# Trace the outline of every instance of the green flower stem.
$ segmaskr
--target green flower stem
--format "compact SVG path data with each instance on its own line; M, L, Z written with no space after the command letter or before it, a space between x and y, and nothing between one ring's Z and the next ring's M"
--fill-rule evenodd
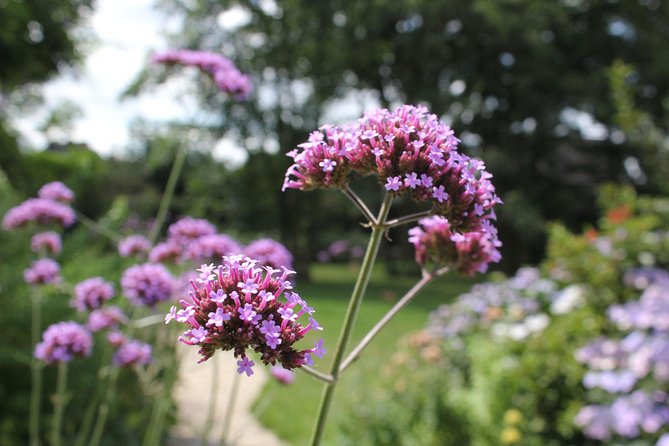
M104 236L117 243L123 238L117 233L106 228L99 223L91 219L75 209L75 213L79 222L80 222L92 231L100 235Z
M204 427L200 444L204 446L209 444L209 438L213 424L217 400L218 400L220 371L219 358L216 358L213 362L210 389L210 395L207 415Z
M231 427L232 416L234 407L236 401L239 388L240 377L240 373L235 373L233 378L232 387L228 399L223 426L223 429L220 440L220 446L228 446L229 435Z
M111 402L114 400L116 389L116 385L121 369L122 368L118 367L109 364L110 370L104 397L99 407L96 421L93 430L92 436L88 446L98 446L102 436L110 409ZM135 327L134 322L139 311L139 306L133 306L129 319L127 336L132 337Z
M350 353L342 363L339 370L340 374L342 372L355 361L364 349L376 336L387 323L405 306L436 276L433 275L425 274L420 281L415 284L376 324Z
M335 351L330 373L334 382L327 383L325 386L314 429L311 445L316 446L320 444L325 428L329 411L340 372L340 367L344 352L351 334L354 321L358 311L373 269L381 239L386 229L385 224L392 202L392 196L387 194L382 204L375 224L372 225L372 231L369 242L356 283L353 290L338 343Z
M332 376L328 374L323 373L308 366L302 366L298 369L313 377L322 381L329 383L333 382L334 380Z
M175 157L159 207L155 222L150 232L149 239L152 244L155 244L167 216L168 210L174 195L175 188L187 155L187 145L182 145L179 149Z
M361 212L367 220L369 224L375 224L376 220L369 209L359 196L346 184L342 189L344 193Z
M30 411L29 429L30 435L30 446L38 446L41 444L40 437L40 410L41 402L42 382L43 364L36 358L32 355L31 364L31 388ZM31 344L33 349L40 339L41 321L41 290L32 286L31 299Z
M56 394L53 399L54 409L54 416L51 435L51 446L61 446L62 442L61 431L64 410L67 402L67 398L66 391L67 385L68 361L62 361L58 363L57 382Z
M102 394L102 390L104 383L105 376L101 371L110 364L111 356L111 350L109 342L105 342L104 345L100 364L97 375L97 384L92 398L91 398L85 411L83 420L79 432L75 441L74 446L84 446L90 431L94 416Z
M433 214L433 210L425 211L409 215L404 216L396 219L390 220L386 222L386 227L390 228L410 223L415 222L421 219L429 216Z

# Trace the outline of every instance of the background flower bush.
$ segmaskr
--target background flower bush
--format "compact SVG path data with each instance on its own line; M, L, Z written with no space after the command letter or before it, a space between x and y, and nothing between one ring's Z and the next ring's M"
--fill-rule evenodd
M651 285L656 279L661 285L667 269L666 247L669 237L665 226L669 211L666 198L638 197L628 188L606 186L600 195L603 217L597 226L575 235L560 225L552 226L548 257L538 268L521 268L514 276L474 285L471 290L433 312L425 329L399 342L397 354L380 366L380 375L386 384L380 393L364 393L360 398L371 403L347 407L353 415L340 420L344 444L355 444L357 438L365 439L361 444L466 444L485 445L512 444L532 445L613 444L633 440L640 445L655 445L666 430L666 387L662 378L652 374L654 361L663 361L661 353L668 346L661 327L655 336L653 327L664 322L662 310L669 298L664 288ZM602 391L602 371L622 373L629 361L614 353L615 362L602 370L603 359L613 354L600 352L604 337L612 337L611 344L623 342L638 325L628 319L641 311L639 285L652 288L653 316L646 316L646 335L637 339L635 350L658 352L645 361L650 370L625 386L622 374L611 378L611 392ZM612 417L612 410L617 410L619 419ZM658 362L658 373L662 373L662 362ZM425 396L425 388L436 390Z

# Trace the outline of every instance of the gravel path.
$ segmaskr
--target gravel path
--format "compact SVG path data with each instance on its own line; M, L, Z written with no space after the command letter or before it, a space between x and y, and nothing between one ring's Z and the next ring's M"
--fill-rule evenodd
M171 434L168 446L191 446L200 445L200 439L203 431L208 409L212 374L214 365L212 361L217 361L220 373L219 388L213 426L209 440L209 445L217 445L222 433L228 400L236 375L236 361L230 352L220 352L204 364L196 364L199 357L195 349L180 345L182 358L179 379L174 394L178 410L178 421ZM240 446L285 446L274 433L262 427L250 412L251 406L258 396L268 376L266 369L256 366L251 377L244 375L237 380L239 386L235 404L232 412L231 427L228 437L229 445Z

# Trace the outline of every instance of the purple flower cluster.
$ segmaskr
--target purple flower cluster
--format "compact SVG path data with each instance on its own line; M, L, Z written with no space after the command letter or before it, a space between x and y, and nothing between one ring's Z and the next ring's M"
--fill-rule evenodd
M175 289L175 279L163 265L157 264L146 263L132 266L124 271L121 278L121 286L124 294L134 305L143 305L153 307L158 303L169 299Z
M74 200L75 196L73 191L60 181L56 181L44 184L38 191L38 197L40 198L57 201L65 203L70 203Z
M319 251L317 254L317 260L320 262L326 262L334 260L357 259L361 258L364 254L365 251L363 247L359 245L350 245L348 240L342 239L344 240L337 240L331 243L326 250Z
M310 135L307 141L288 154L295 162L287 171L283 189L291 188L305 190L320 188L343 187L354 177L376 174L385 190L397 195L406 193L414 200L431 202L437 214L447 217L453 226L458 229L481 228L483 220L496 218L492 207L501 201L495 193L495 189L490 180L493 176L486 171L483 162L469 157L456 151L459 141L450 127L439 121L436 115L428 113L428 108L405 105L392 112L384 109L371 112L353 124L345 126L324 126Z
M587 389L598 388L616 396L611 404L586 405L577 414L575 421L589 437L601 440L609 440L614 435L630 438L639 437L643 432L656 435L663 426L669 425L669 404L665 391L669 378L669 281L667 272L657 269L644 268L629 271L625 276L625 282L636 288L644 290L639 300L613 306L608 309L608 317L625 335L620 339L601 337L594 340L576 352L576 359L588 367L583 383Z
M146 254L151 248L151 244L149 240L145 237L140 235L131 235L119 241L118 248L118 252L121 257L127 257Z
M115 329L121 324L126 322L127 318L124 312L119 308L115 306L111 306L109 307L101 308L91 311L88 318L87 327L93 332L109 329Z
M123 343L120 346L113 357L113 364L119 367L130 367L136 365L145 365L152 362L152 349L151 345L135 340L130 340Z
M264 238L251 242L244 250L244 254L249 257L258 261L259 266L269 266L273 268L280 268L284 267L290 269L292 268L292 263L293 257L290 251L282 244L272 239Z
M321 340L312 348L298 351L292 346L309 332L323 329L312 316L314 310L296 293L292 291L292 284L288 277L295 272L283 267L281 271L268 266L261 268L256 266L258 262L242 255L224 256L222 265L201 265L199 278L191 283L192 289L187 298L179 300L180 310L174 305L165 319L167 324L173 319L189 327L179 339L182 343L200 346L201 362L210 358L218 350L232 350L238 361L238 372L252 375L254 362L246 354L248 348L258 353L263 363L272 364L280 363L286 370L313 363L312 354L321 357L325 353ZM297 320L303 315L309 319L305 326Z
M591 438L604 441L610 440L614 434L629 438L639 437L642 433L655 434L664 426L669 424L669 410L666 392L658 391L650 393L642 390L638 390L628 395L620 396L612 405L592 405L586 406L580 410L575 419L575 424L582 428L585 434Z
M149 254L149 260L154 263L163 262L206 261L219 261L223 255L236 254L242 252L242 247L237 241L226 235L217 233L215 226L206 220L185 217L168 227L168 236L165 241L156 245Z
M74 298L71 302L71 306L75 308L80 312L92 310L100 308L103 304L114 296L114 287L112 283L107 282L101 277L94 277L85 280L75 285L74 290Z
M415 249L415 257L418 264L424 266L429 263L438 266L448 266L466 275L472 275L476 272L482 273L487 271L490 262L499 262L501 255L498 249L502 244L497 237L497 231L487 220L483 222L483 229L479 231L473 231L461 233L455 232L446 218L439 216L433 216L419 220L419 225L409 230L409 242L413 244Z
M183 251L182 257L191 261L219 261L225 255L236 253L240 253L243 249L241 245L234 239L224 234L209 234L200 237L192 241Z
M75 357L82 357L89 356L91 352L93 343L92 335L82 326L76 322L68 321L54 324L48 327L43 334L42 341L35 346L35 357L49 364L56 362L67 362L71 360Z
M59 284L62 280L60 276L60 267L58 263L51 259L46 258L32 262L31 266L24 271L24 279L26 283L35 285L52 284Z
M62 249L62 243L60 235L54 232L48 231L50 232L43 232L35 234L31 239L31 250L35 253L40 253L45 252L52 255L58 255Z
M556 295L556 286L553 281L542 279L537 268L521 268L514 277L502 282L476 284L470 292L459 296L452 304L442 305L430 314L427 330L432 335L444 338L455 348L460 349L463 345L462 337L468 333L482 329L490 330L494 336L522 340L534 333L541 332L550 322L549 317L543 312Z
M56 224L65 227L71 226L76 220L75 214L71 207L65 204L50 199L40 198L30 198L19 205L11 209L5 214L2 224L3 228L7 230L12 230L26 225L32 222L45 225Z
M239 71L237 67L228 59L221 54L203 51L183 50L172 50L157 54L152 57L153 63L170 64L177 64L187 66L194 66L211 75L218 88L222 91L232 95L235 99L242 100L248 97L252 90L252 86L250 78Z

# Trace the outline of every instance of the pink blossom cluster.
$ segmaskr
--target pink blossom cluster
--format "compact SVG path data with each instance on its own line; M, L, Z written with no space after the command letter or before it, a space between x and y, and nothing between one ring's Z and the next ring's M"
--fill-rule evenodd
M409 242L413 244L415 249L415 257L418 264L423 266L429 263L438 266L448 266L466 275L472 275L477 272L484 273L491 262L499 262L501 255L498 249L502 244L497 237L496 229L486 220L482 223L482 229L468 232L456 232L447 219L439 215L420 219L419 225L409 230Z
M152 356L152 349L151 345L135 340L130 340L121 344L112 359L113 364L118 367L130 367L136 365L145 365L151 363L153 359Z
M34 235L31 239L31 250L35 253L45 253L53 255L56 255L60 253L62 249L62 243L60 235L55 232L50 231L46 232L41 232Z
M184 217L168 227L168 235L165 241L158 244L152 249L149 255L149 260L154 263L170 261L175 262L206 260L214 257L218 260L223 255L239 252L240 248L239 244L230 237L217 233L216 227L205 219L197 219L190 217Z
M231 95L238 100L242 100L248 97L252 90L252 86L250 77L244 74L227 58L220 54L211 52L188 50L180 49L182 50L172 50L157 54L152 57L152 62L164 64L177 64L187 66L194 66L211 75L215 83L220 90Z
M342 126L324 126L310 135L307 141L288 154L295 162L287 171L283 189L291 188L305 190L319 188L344 187L352 178L376 174L387 192L397 195L406 194L416 201L432 203L435 213L447 217L454 227L462 228L481 227L481 221L495 217L493 206L501 201L495 193L495 189L490 180L493 176L485 170L484 163L457 152L458 140L455 136L453 130L422 106L404 105L393 112L383 109L370 112L353 124Z
M153 307L158 303L169 299L176 287L176 281L170 273L163 265L148 263L131 266L123 272L121 279L121 285L123 293L133 304Z
M257 260L260 266L269 266L275 268L285 267L291 270L293 257L290 251L282 244L270 238L264 238L253 241L244 249L244 253L246 256Z
M146 254L151 248L151 244L149 240L145 237L141 235L131 235L121 240L118 244L118 252L121 257L127 257Z
M62 280L60 276L60 267L58 263L51 259L47 258L33 261L30 267L24 271L24 279L26 283L34 285L53 284L61 283Z
M75 285L74 290L74 299L70 302L71 306L81 312L97 309L114 296L114 287L112 283L107 282L101 277L94 277L85 280Z
M192 261L205 261L212 260L219 261L225 255L241 252L243 248L235 239L223 234L209 234L198 238L192 241L183 251L182 258Z
M118 328L120 324L124 323L128 320L125 314L119 307L113 306L96 309L90 312L87 324L87 328L93 332L98 332L102 330Z
M320 339L311 349L297 350L292 346L309 332L322 329L313 316L314 310L296 293L292 291L292 284L288 277L295 273L284 267L282 271L268 266L261 268L257 266L258 262L242 255L224 256L222 265L202 265L199 269L199 278L191 282L192 289L187 298L179 301L180 310L174 305L165 319L167 324L173 319L189 327L179 339L182 343L200 346L201 362L210 358L218 350L232 350L238 361L238 372L252 375L254 362L247 355L247 349L251 349L260 355L261 361L266 364L280 363L286 370L313 363L313 355L320 357L325 353ZM309 321L305 324L297 320L304 315Z
M295 374L292 370L288 370L280 366L273 366L270 370L271 376L275 379L281 384L286 385L290 385L294 383L295 379Z
M70 321L56 323L48 327L43 334L42 341L36 345L34 354L36 358L44 361L49 364L56 362L66 362L70 361L75 357L82 357L89 356L91 353L93 342L92 336L86 328L75 322Z
M70 203L74 200L75 196L74 192L70 189L63 183L59 181L56 181L44 184L38 191L38 196L39 198L57 201L65 203Z
M71 207L67 205L54 200L43 198L30 198L19 205L10 209L3 217L2 227L7 230L12 230L26 225L32 222L45 225L55 224L65 227L71 226L76 220L75 214Z

